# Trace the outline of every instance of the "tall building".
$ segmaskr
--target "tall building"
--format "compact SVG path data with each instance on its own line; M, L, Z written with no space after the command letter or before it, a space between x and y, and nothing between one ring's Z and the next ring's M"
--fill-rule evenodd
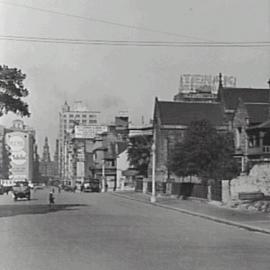
M35 131L31 128L25 125L22 120L15 120L12 125L5 134L5 144L10 154L9 159L9 180L15 182L16 181L27 180L32 183L34 176L35 152L36 147L35 140Z
M74 129L75 125L84 126L95 125L99 125L100 121L99 116L100 113L96 111L92 111L88 109L85 105L83 105L82 101L76 101L71 107L67 102L62 106L62 110L59 114L59 143L58 150L59 148L58 157L58 165L59 175L63 181L67 177L66 173L68 160L67 160L69 148L68 150L68 142L71 135Z

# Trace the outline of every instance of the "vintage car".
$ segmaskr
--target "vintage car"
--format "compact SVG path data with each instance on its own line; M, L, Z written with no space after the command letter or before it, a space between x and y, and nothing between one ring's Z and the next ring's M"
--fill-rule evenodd
M31 198L31 193L30 188L27 181L20 181L16 182L12 189L15 201L19 198L26 198L28 200L32 199Z
M100 183L99 179L88 179L90 180L86 180L83 184L83 186L82 190L85 192L100 192Z

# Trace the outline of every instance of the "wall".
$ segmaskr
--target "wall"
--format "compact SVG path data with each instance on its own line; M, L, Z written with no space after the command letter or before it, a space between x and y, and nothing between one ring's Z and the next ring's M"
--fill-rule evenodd
M117 184L116 188L119 189L121 189L121 183L124 179L126 177L122 176L122 172L128 169L129 167L128 156L128 152L126 148L126 150L119 154L119 157L118 155L116 163L117 169L116 168L117 178Z
M237 178L232 180L230 189L231 195L231 199L236 200L234 199L238 199L238 193L241 192L263 192L265 195L270 196L270 163L263 163L265 164L260 164L254 165L249 174L250 175L244 176L240 176Z
M166 181L170 174L167 167L168 161L170 157L169 156L176 143L181 141L183 138L185 130L183 129L156 129L156 177L157 181ZM150 165L151 167L151 163L150 161Z

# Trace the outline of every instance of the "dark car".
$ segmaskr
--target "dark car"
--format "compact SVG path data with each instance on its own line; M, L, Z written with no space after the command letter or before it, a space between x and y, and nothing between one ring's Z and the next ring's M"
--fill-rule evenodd
M100 183L99 179L90 179L92 180L88 180L84 182L83 187L83 191L86 192L100 192Z
M27 181L19 181L17 182L16 182L12 189L13 190L14 198L15 202L18 198L25 198L29 200L31 199L31 193L30 188Z

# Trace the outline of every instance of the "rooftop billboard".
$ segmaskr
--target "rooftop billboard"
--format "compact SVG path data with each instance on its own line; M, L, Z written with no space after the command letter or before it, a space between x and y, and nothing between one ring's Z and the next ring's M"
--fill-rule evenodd
M107 132L108 130L107 126L103 125L92 125L82 126L78 125L76 126L75 127L75 138L84 139L91 139L95 138L98 134L100 134L104 132Z

